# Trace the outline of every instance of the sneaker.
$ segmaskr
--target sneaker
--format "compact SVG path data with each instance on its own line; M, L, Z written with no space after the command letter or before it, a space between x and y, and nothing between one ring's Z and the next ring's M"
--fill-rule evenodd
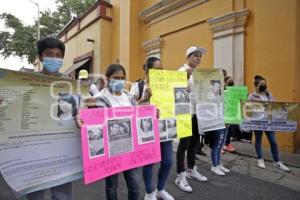
M221 164L217 167L219 167L219 169L225 173L229 173L231 171L229 169L225 167Z
M186 178L186 172L182 172L176 176L178 177L176 178L175 183L179 189L180 189L185 192L192 192L192 189L188 182Z
M212 165L211 170L211 171L220 176L224 176L226 174L218 167L220 166L214 167Z
M280 168L282 170L287 172L291 170L290 169L280 161L276 162L275 162L272 164L276 167Z
M258 162L258 167L264 169L265 169L265 164L263 159L259 159L257 160Z
M155 191L151 193L146 193L146 194L144 198L144 200L157 200L156 193Z
M235 152L236 149L234 148L232 144L227 144L229 145L226 145L222 148L225 150L229 152Z
M163 189L163 190L158 191L157 189L156 192L156 196L158 199L167 200L175 200L167 191Z
M190 179L193 179L204 182L207 181L207 177L204 176L200 174L197 167L195 165L193 169L188 169L187 172L186 177Z

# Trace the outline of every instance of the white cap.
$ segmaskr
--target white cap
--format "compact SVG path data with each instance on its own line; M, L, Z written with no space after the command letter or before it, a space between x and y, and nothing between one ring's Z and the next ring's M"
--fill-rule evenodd
M202 55L206 53L208 51L206 49L201 47L192 46L188 48L186 52L186 58L190 55L195 52L200 52Z

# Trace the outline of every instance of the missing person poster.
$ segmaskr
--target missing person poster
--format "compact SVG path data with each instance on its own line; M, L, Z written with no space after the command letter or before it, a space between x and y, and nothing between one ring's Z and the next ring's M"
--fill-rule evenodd
M224 92L224 118L225 124L234 124L238 125L242 123L241 109L240 102L242 100L247 100L248 94L248 90L246 86L229 86L231 87L226 87L226 89Z
M161 141L171 140L175 138L180 138L187 137L192 135L191 120L191 115L190 100L187 77L187 73L183 72L163 70L157 70L151 69L149 72L150 87L152 91L152 96L150 100L151 104L156 105L160 111L160 120L159 124Z
M194 95L197 105L196 110L198 122L199 131L200 133L215 130L221 129L225 128L224 119L224 113L223 109L224 105L224 77L221 69L204 69L202 70L194 70L192 74L192 78L194 85L192 89L192 95Z
M296 132L297 128L299 109L299 103L271 102L257 102L243 101L241 104L243 122L241 126L242 129L252 130L273 131L292 132Z
M2 175L7 183L18 195L22 195L47 188L73 181L82 177L82 164L80 142L80 131L76 126L73 119L77 114L83 96L78 94L88 94L88 87L81 91L81 87L77 87L76 82L68 79L47 76L35 73L26 73L0 69L0 170Z
M83 109L80 110L80 116L84 123L81 129L81 137L83 155L84 177L85 184L88 184L120 172L153 163L159 162L161 159L158 120L156 117L156 110L155 106L149 105L144 106L130 107L105 108Z

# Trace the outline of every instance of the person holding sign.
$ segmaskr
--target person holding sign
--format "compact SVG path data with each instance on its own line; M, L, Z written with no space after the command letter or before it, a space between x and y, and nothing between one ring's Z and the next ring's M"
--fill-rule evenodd
M157 189L154 191L153 180L153 164L147 165L143 167L143 176L146 192L146 196L145 194L144 200L155 200L158 198L165 200L175 200L165 189L165 184L169 175L172 166L173 160L172 151L173 147L172 140L168 140L170 141L165 141L160 143L161 151L161 160L158 175ZM152 93L150 88L148 87L149 83L149 69L163 69L159 58L153 57L149 57L143 67L145 72L145 76L144 80L141 80L135 83L131 89L131 93L134 94L135 98L139 104L150 104L150 98ZM160 122L160 130L166 129L167 123L166 125L166 120Z
M251 94L250 93L248 100L253 101L266 102L270 102L274 101L273 97L269 91L267 89L266 80L263 76L256 75L254 78L254 82L255 90L256 91ZM265 131L265 133L268 139L271 148L271 152L273 157L274 162L273 164L274 166L279 168L284 171L290 171L290 169L281 162L279 158L279 153L278 146L276 140L275 132L273 131ZM255 140L255 148L257 156L258 162L258 167L265 169L265 165L264 161L262 157L262 149L261 144L263 131L258 130L254 130Z
M62 77L63 75L59 71L63 64L63 59L65 51L65 45L59 40L55 38L50 37L46 37L39 40L37 43L38 56L43 65L43 70L39 73L51 76L55 76ZM53 200L72 200L72 183L67 183L50 188L52 195ZM41 200L45 199L44 194L45 190L41 190L27 194L27 200ZM62 104L60 108L62 112Z
M199 141L200 137L198 129L198 125L196 113L196 105L195 98L190 94L191 105L192 121L192 137L181 138L177 150L177 177L175 183L178 187L180 189L186 192L192 192L192 188L189 184L186 178L192 179L200 181L207 181L207 178L199 173L197 166L195 165L196 153L196 146ZM206 49L204 48L192 46L192 47L188 48L186 52L186 63L177 71L186 71L188 75L189 90L193 87L193 83L191 75L193 71L200 65L202 56L206 53ZM187 168L185 171L185 151L187 151Z

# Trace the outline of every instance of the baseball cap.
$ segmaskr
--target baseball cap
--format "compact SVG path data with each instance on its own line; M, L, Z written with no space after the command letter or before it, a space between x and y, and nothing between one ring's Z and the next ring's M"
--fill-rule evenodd
M208 51L206 49L201 47L192 46L188 48L186 52L186 58L190 55L195 52L200 52L202 55L206 53Z
M80 70L79 74L78 79L87 79L88 77L88 71L86 70Z

